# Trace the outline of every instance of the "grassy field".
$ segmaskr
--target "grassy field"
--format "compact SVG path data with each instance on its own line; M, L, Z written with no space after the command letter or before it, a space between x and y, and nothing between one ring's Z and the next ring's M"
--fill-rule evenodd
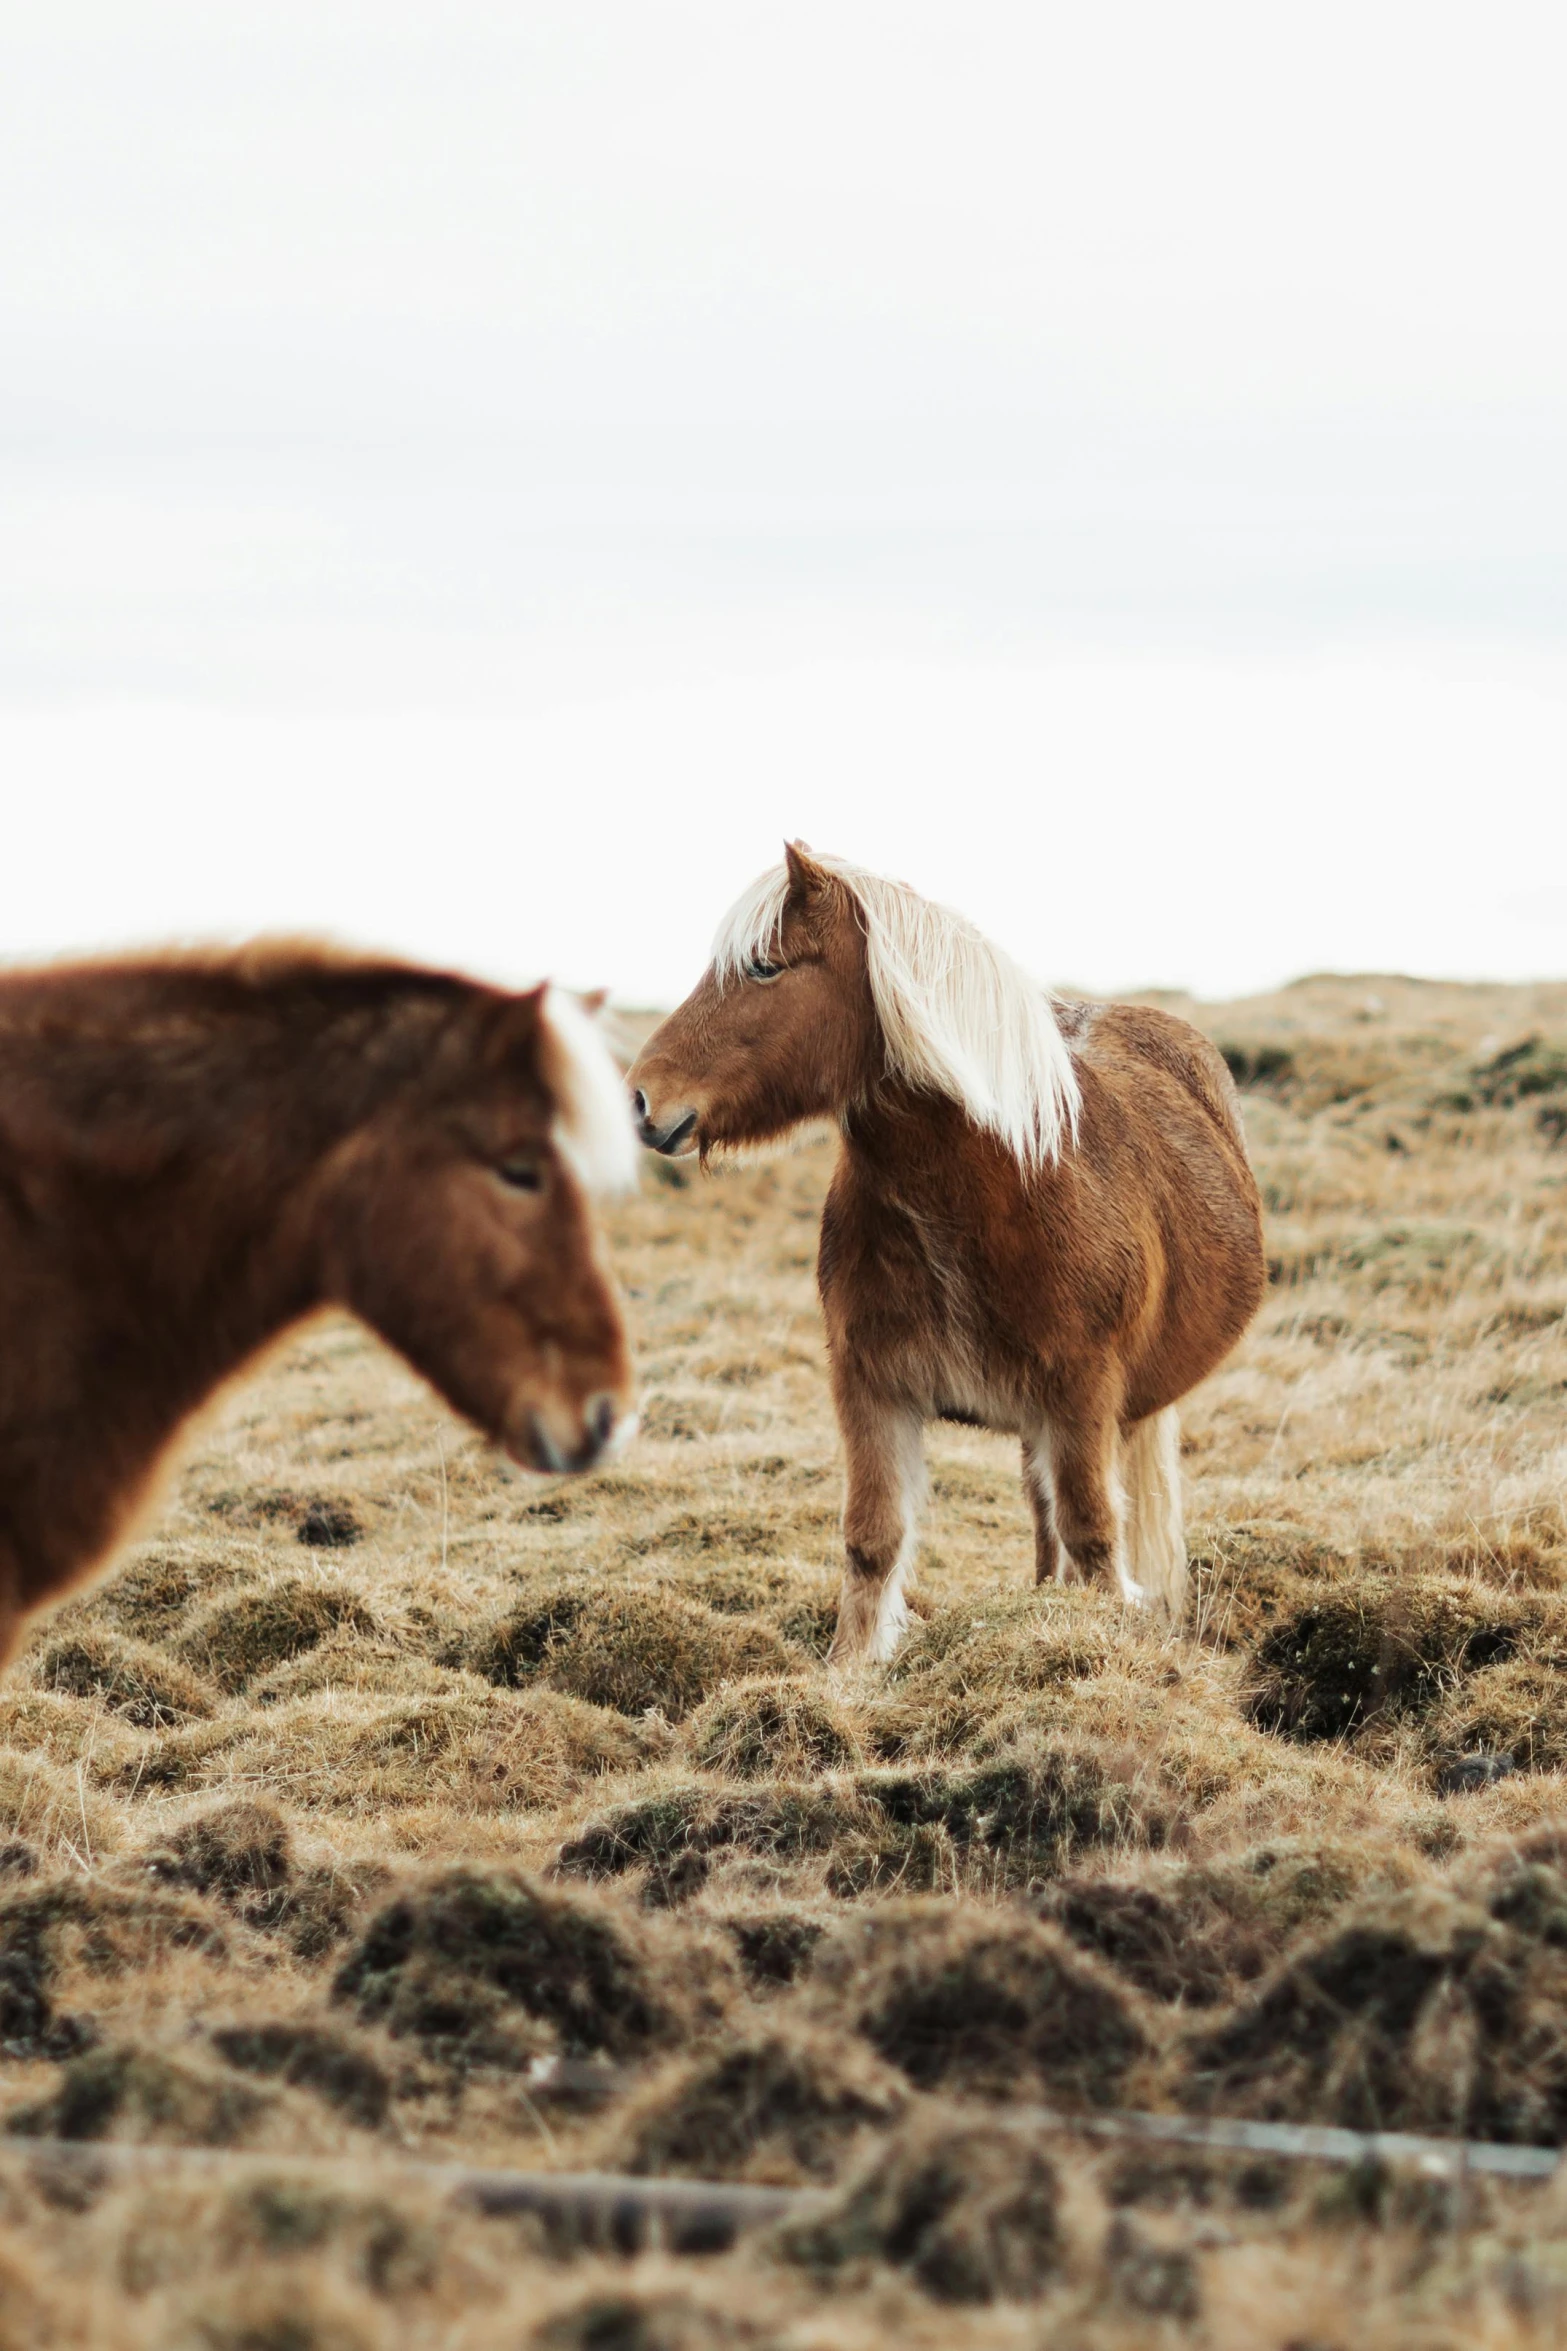
M1030 2127L1027 2109L1132 2106L1567 2143L1567 991L1330 979L1198 1013L1237 1067L1268 1210L1272 1289L1245 1345L1184 1410L1193 1600L1184 1632L1165 1638L1098 1593L1035 1591L1014 1446L937 1428L918 1629L891 1670L835 1687L820 1667L835 1593L839 1477L811 1268L831 1141L706 1178L660 1162L611 1225L642 1353L644 1435L611 1473L557 1485L506 1472L364 1333L319 1325L249 1378L197 1434L145 1535L101 1586L40 1625L0 1693L0 2342L312 2351L545 2344L575 2351L850 2345L1527 2345L1567 2328L1567 2193L1101 2146ZM814 2217L707 2261L617 2257L526 2224L455 2216L398 2159L731 2177L830 2190ZM65 2177L27 2156L37 2135L210 2144L258 2158L236 2176ZM552 2083L537 2059L586 2060Z

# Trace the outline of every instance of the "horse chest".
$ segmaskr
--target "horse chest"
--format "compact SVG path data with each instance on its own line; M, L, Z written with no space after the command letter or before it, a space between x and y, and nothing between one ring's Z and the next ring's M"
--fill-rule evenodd
M901 1203L882 1199L841 1204L837 1215L824 1218L820 1284L828 1324L854 1354L873 1361L900 1387L919 1396L929 1414L1002 1429L1021 1425L1038 1313L990 1260L977 1234Z

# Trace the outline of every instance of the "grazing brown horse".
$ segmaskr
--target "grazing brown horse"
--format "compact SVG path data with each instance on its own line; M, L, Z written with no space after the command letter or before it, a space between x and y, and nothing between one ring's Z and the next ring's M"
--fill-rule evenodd
M698 987L650 1038L629 1074L643 1142L670 1156L762 1141L815 1117L837 1120L843 1143L823 1214L818 1269L846 1465L845 1570L832 1658L841 1663L890 1657L902 1632L923 1485L922 1425L938 1417L1018 1433L1035 1524L1037 1578L1114 1577L1125 1599L1181 1615L1186 1574L1176 1401L1216 1365L1247 1325L1265 1286L1259 1207L1228 1072L1216 1050L1191 1026L1155 1008L1055 1002L964 920L899 884L796 846L730 910Z
M552 1471L589 1467L630 1424L630 1372L623 1320L601 1253L587 1194L633 1177L636 1148L619 1075L581 1007L552 989L513 996L449 974L265 943L233 955L184 955L64 966L0 975L0 1663L27 1612L80 1580L111 1549L182 1423L218 1385L280 1333L325 1306L353 1310L518 1462Z

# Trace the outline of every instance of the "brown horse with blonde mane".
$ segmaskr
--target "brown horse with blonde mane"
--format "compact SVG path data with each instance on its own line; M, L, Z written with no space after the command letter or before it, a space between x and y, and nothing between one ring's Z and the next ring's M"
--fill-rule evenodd
M79 1582L111 1550L185 1419L267 1343L321 1308L352 1310L518 1462L549 1472L588 1467L634 1422L624 1321L601 1252L588 1195L634 1177L635 1145L619 1075L582 1007L553 989L512 995L454 975L283 944L222 955L176 955L10 972L0 982L0 1663L27 1612Z
M643 1142L666 1155L713 1152L778 1136L808 1119L834 1118L843 1138L822 1221L818 1274L847 1473L844 1576L832 1657L838 1664L889 1658L902 1632L924 1480L923 1424L943 1418L1019 1434L1035 1527L1037 1580L1112 1577L1126 1600L1181 1617L1186 1577L1176 1402L1218 1363L1248 1324L1265 1286L1259 1203L1228 1071L1215 1048L1190 1025L1156 1008L1053 1000L968 922L900 884L796 846L730 910L697 988L651 1037L629 1074Z

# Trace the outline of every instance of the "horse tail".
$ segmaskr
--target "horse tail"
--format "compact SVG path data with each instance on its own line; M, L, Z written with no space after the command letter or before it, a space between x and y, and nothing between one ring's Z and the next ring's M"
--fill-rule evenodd
M1187 1567L1179 1456L1180 1423L1173 1405L1140 1420L1123 1434L1122 1471L1126 1497L1125 1542L1131 1574L1143 1589L1149 1602L1167 1615L1172 1625L1179 1625L1185 1606Z

